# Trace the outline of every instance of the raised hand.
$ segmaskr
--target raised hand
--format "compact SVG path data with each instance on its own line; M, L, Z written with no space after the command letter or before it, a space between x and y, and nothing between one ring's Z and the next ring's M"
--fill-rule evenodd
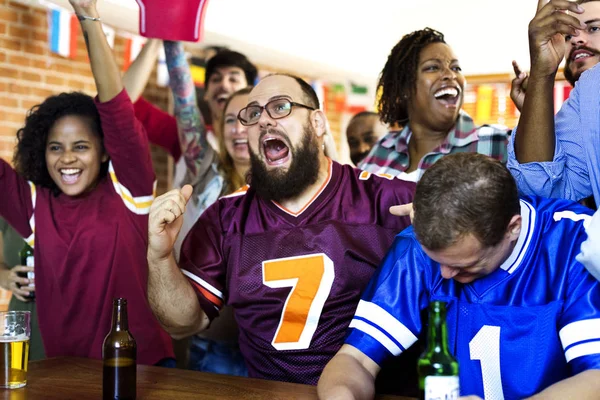
M69 0L70 3L74 10L76 14L91 16L96 17L96 0ZM93 13L95 15L88 15Z
M541 75L551 75L555 74L561 62L565 55L565 35L578 36L578 30L584 29L586 26L573 16L568 14L567 11L580 14L584 11L577 3L567 0L538 0L538 9L535 16L529 24L529 39L531 63L531 68Z
M165 259L170 256L174 246L175 241L183 223L183 216L186 206L190 198L193 190L191 185L186 185L181 189L172 190L157 198L153 203L150 209L149 224L148 257L157 260Z
M515 78L512 80L511 85L510 97L518 110L521 111L524 103L529 77L527 73L522 71L516 61L513 61L512 63L515 74Z

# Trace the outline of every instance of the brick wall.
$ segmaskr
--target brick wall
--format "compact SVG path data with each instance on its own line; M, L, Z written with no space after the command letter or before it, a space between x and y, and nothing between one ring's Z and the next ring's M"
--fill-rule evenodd
M48 31L47 14L45 9L27 6L7 0L0 0L0 122L0 157L8 161L12 161L16 131L23 125L26 112L33 106L40 103L48 96L62 92L75 90L84 92L90 95L95 95L96 91L88 60L87 54L80 30L78 32L77 58L73 60L61 57L50 52L48 44ZM158 192L162 193L168 189L170 164L168 154L161 149L153 146L152 155L158 179ZM161 108L166 109L168 104L168 93L166 89L157 87L153 75L144 96ZM119 65L123 65L123 56L125 39L117 34L114 47L114 53Z
M0 122L0 157L11 162L16 141L15 134L23 124L26 113L33 106L40 103L48 96L62 92L77 90L94 96L96 91L81 33L78 28L77 58L73 60L51 53L48 44L48 34L47 11L43 8L28 6L8 0L0 0ZM172 161L166 152L152 145L152 156L158 180L158 194L168 191L171 181ZM168 89L156 86L154 72L143 96L164 110L168 109L169 99ZM117 33L113 50L118 64L122 66L125 38ZM337 133L341 127L341 114L328 111L331 129L338 143L340 138ZM326 100L329 111L334 109L333 96ZM202 50L193 50L194 55L202 56ZM268 66L258 66L262 69L271 70Z

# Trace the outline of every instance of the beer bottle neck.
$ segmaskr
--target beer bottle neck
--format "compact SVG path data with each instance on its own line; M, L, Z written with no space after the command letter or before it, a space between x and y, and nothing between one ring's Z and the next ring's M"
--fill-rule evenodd
M128 321L127 306L127 302L124 298L114 299L113 305L112 326L112 330L117 331L121 331L128 330Z
M429 315L428 347L428 352L448 353L446 318L446 313L445 304L441 303L436 303L431 309Z

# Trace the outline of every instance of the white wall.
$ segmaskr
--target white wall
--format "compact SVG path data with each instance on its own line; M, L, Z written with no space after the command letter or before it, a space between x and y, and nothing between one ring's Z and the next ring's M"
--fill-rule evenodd
M465 75L511 72L511 60L516 59L525 69L529 65L527 26L535 11L538 0L348 0L309 0L293 1L271 0L210 0L205 21L205 44L221 44L243 52L256 62L332 79L351 79L363 84L373 85L391 49L403 34L428 26L443 32L458 56ZM98 0L101 14L106 22L124 30L137 31L137 5L134 0ZM68 8L68 0L51 0L52 2ZM179 0L144 0L171 3ZM20 0L29 3L38 3L44 0Z

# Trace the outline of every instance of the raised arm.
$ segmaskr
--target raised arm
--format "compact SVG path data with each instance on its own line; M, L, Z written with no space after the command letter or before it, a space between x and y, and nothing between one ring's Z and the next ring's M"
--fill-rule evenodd
M164 41L167 65L169 71L170 83L174 98L174 109L177 120L179 137L183 154L188 170L186 178L186 183L193 183L208 170L213 158L214 151L207 141L206 134L206 126L198 108L195 89L188 63L185 56L183 45L179 42Z
M149 39L143 47L140 53L126 71L123 77L123 83L130 97L131 101L135 103L144 91L155 65L162 41L158 39Z
M106 39L99 17L96 7L96 0L69 0L80 21L81 27L88 51L92 71L98 92L98 97L101 102L106 102L112 99L120 93L123 89L120 73L111 50Z
M186 204L192 193L192 186L186 185L181 190L175 189L157 198L152 205L149 218L149 241L147 257L149 269L148 284L148 297L152 310L164 329L174 338L183 338L205 329L210 322L200 306L194 290L177 265L173 253L174 244L181 227Z
M521 163L549 161L553 160L555 149L554 109L553 92L555 76L559 66L565 54L565 35L577 35L577 30L582 28L578 19L564 12L568 10L575 13L583 13L581 7L574 2L566 0L539 0L537 13L529 25L529 37L531 68L527 86L527 94L524 100L522 112L517 128L515 142L515 153L517 160Z

